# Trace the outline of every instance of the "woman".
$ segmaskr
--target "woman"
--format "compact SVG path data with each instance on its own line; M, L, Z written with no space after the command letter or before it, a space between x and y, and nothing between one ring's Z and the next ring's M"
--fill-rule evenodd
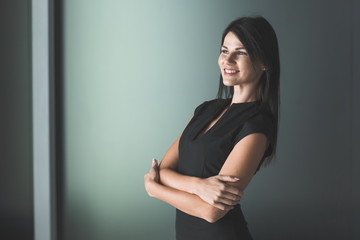
M243 17L231 22L225 30L222 37L221 51L218 60L221 73L217 99L204 102L195 109L194 114L181 135L172 145L164 156L160 166L153 158L152 167L144 177L144 182L147 193L151 196L166 202L177 208L176 213L176 239L181 240L204 239L208 240L243 239L252 239L240 207L239 202L244 190L261 165L267 165L275 155L278 127L279 89L280 68L278 46L276 34L270 24L262 17Z

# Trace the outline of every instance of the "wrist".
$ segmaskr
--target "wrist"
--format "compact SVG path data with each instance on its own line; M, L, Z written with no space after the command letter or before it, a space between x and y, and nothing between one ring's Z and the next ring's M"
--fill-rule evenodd
M192 194L198 195L199 189L203 180L203 179L195 177L194 176L191 180L191 182L189 192Z
M155 191L154 191L158 184L159 186L159 183L154 180L149 179L149 180L146 181L145 187L147 192L150 197L155 197L154 194Z

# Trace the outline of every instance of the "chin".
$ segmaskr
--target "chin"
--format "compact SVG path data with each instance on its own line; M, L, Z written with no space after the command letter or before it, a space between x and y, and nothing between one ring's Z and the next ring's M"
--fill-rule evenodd
M223 84L228 87L233 87L231 86L237 85L233 82L224 80L224 77L223 80Z

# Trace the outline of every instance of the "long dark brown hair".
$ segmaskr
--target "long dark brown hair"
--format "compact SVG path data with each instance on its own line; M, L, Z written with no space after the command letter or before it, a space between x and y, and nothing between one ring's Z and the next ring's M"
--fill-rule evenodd
M274 29L266 19L260 16L253 17L241 17L231 22L224 31L222 36L221 47L223 43L225 36L230 32L234 33L244 46L252 62L260 62L264 65L266 69L260 79L259 85L258 98L260 110L269 115L272 121L272 139L270 139L272 150L271 154L265 159L264 164L267 165L275 157L276 153L279 119L280 93L280 66L278 42ZM233 94L233 87L225 86L221 75L220 73L220 78L219 87L217 95L217 99L226 98L232 98Z

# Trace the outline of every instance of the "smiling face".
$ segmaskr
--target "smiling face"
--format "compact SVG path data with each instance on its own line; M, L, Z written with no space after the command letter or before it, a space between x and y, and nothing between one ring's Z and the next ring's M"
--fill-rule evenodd
M218 63L220 68L223 80L223 84L226 86L232 86L246 84L257 84L265 68L259 63L252 63L252 62L246 50L241 42L234 33L230 32L225 36L223 44L221 47L221 51L220 55L218 59Z

